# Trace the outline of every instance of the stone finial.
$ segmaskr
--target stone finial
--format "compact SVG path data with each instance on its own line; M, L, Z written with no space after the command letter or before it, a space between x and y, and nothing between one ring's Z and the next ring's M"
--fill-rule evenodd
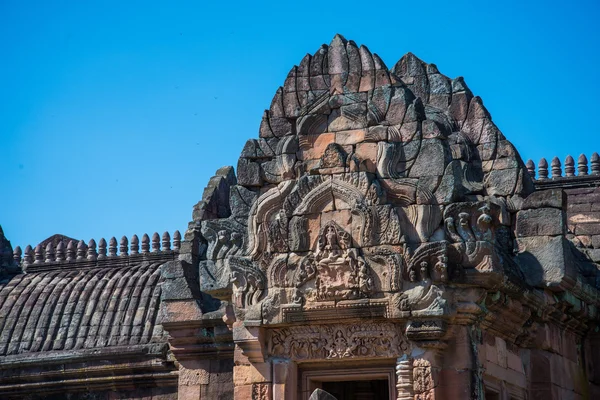
M128 256L128 240L126 236L123 236L121 239L120 243L119 250L121 256Z
M58 244L56 248L56 261L63 262L61 261L65 261L66 257L65 248L64 242L61 240Z
M43 263L44 261L44 253L41 244L38 244L35 248L35 259L34 263L37 264Z
M162 236L162 250L165 251L169 251L171 250L171 246L170 241L171 240L170 235L167 231L165 231Z
M137 235L135 234L134 234L131 239L130 246L130 254L133 255L138 255L139 253L139 239Z
M551 166L552 178L558 178L562 176L562 172L561 163L558 157L554 157L551 162Z
M526 168L528 172L532 179L535 179L535 166L534 162L530 159L526 162Z
M95 261L98 257L98 252L97 254L96 247L97 245L94 239L90 239L88 243L87 254L87 260L91 261Z
M87 248L83 240L81 240L78 242L77 249L77 261L81 261L86 259Z
M149 252L150 248L150 240L149 236L145 233L142 238L142 244L141 246L142 254L145 254Z
M75 242L71 240L67 246L67 261L75 261L76 257L76 249Z
M539 179L541 179L539 180L548 179L548 164L545 158L541 158L538 164L538 171Z
M110 241L109 239L108 253L108 257L115 257L117 254L117 242L115 237L111 237Z
M107 243L105 239L103 238L101 238L99 242L98 249L98 259L105 259L107 256Z
M53 246L51 242L47 244L45 254L45 262L54 262L55 260L55 251Z
M178 252L180 250L181 244L181 235L179 231L177 230L176 230L173 235L173 250Z
M600 157L597 152L594 152L591 157L591 174L594 175L599 175L600 173Z
M577 167L579 176L584 176L588 175L588 162L587 158L585 154L581 154L578 158L578 165Z
M20 247L21 246L16 246L13 252L13 259L18 266L21 262L22 251Z
M575 172L574 161L573 157L570 155L568 155L565 160L565 175L566 177L570 177L575 176Z
M23 262L25 266L26 265L32 264L34 260L33 255L33 250L31 246L32 245L27 245L25 249Z
M152 237L152 250L153 252L157 252L160 251L160 238L157 232L155 232Z

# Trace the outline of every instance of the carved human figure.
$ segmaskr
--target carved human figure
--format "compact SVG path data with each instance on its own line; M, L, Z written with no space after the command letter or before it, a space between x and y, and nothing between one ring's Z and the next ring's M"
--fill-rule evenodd
M408 272L409 276L409 281L412 282L416 282L417 280L417 274L416 269L413 265L412 267L410 267Z
M428 279L428 264L425 260L420 263L420 267L421 279L424 280Z
M435 265L435 269L438 275L440 281L445 282L448 280L448 271L447 264L448 258L444 255L440 255L439 254L437 263Z
M314 278L316 291L315 296L316 300L335 300L354 299L367 296L373 289L373 280L369 273L368 265L357 249L351 247L351 237L333 221L329 221L322 229L319 235L319 240L316 252L305 257L301 263L296 278L296 287L301 288L305 283Z
M372 279L368 273L366 264L363 262L361 262L360 270L359 275L359 288L362 293L368 293L372 290L373 286L373 282Z
M347 238L340 238L337 230L334 224L330 222L325 226L324 231L320 238L319 243L318 255L320 259L319 264L324 265L337 261L342 255L342 250L341 241L347 242ZM345 248L349 243L343 243Z
M490 241L492 240L492 233L491 226L493 219L490 213L490 208L488 205L484 205L478 209L482 214L478 217L477 222L477 226L479 234L481 240Z

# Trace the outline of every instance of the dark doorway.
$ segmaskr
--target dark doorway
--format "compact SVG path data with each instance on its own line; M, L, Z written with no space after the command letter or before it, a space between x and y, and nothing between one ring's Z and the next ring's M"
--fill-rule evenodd
M387 380L366 380L362 381L344 381L322 382L322 389L328 392L337 398L337 400L370 400L389 399L389 389Z

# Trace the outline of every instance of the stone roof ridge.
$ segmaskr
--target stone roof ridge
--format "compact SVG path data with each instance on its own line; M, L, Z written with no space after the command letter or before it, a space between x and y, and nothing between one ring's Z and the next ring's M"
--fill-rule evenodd
M181 246L181 233L176 229L171 240L170 232L164 232L161 237L156 231L151 237L147 234L143 235L141 241L135 233L130 239L124 236L119 241L114 237L110 238L108 242L102 237L97 243L95 239L91 239L87 244L82 240L55 241L50 239L63 235L55 235L34 247L27 245L23 251L20 246L14 247L13 258L15 264L21 266L22 270L28 272L36 272L77 267L83 267L104 266L108 264L112 266L122 266L136 264L142 261L165 261L176 259ZM46 242L45 247L41 244Z
M536 167L534 161L530 159L526 162L527 169L532 179L542 180L566 178L579 178L589 176L600 176L600 155L595 151L591 156L589 162L585 154L581 153L577 159L577 166L575 166L575 160L571 155L567 155L564 161L564 176L560 159L556 156L552 158L549 171L548 167L549 165L546 158L541 158L537 167L537 178L536 175Z
M583 153L578 156L576 162L574 157L570 155L566 156L563 164L558 156L553 157L549 164L546 158L541 158L536 166L533 160L529 159L526 163L526 168L537 189L564 188L574 188L581 187L600 186L600 157L598 153L594 151L588 161L588 157Z

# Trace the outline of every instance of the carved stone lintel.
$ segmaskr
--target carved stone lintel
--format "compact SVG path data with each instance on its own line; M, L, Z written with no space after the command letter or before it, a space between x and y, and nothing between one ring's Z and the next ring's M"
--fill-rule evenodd
M390 323L364 323L357 325L321 325L299 326L269 330L268 339L268 352L272 356L289 358L295 360L315 360L338 359L372 357L397 357L405 353L409 348L408 340L399 334L398 326Z

